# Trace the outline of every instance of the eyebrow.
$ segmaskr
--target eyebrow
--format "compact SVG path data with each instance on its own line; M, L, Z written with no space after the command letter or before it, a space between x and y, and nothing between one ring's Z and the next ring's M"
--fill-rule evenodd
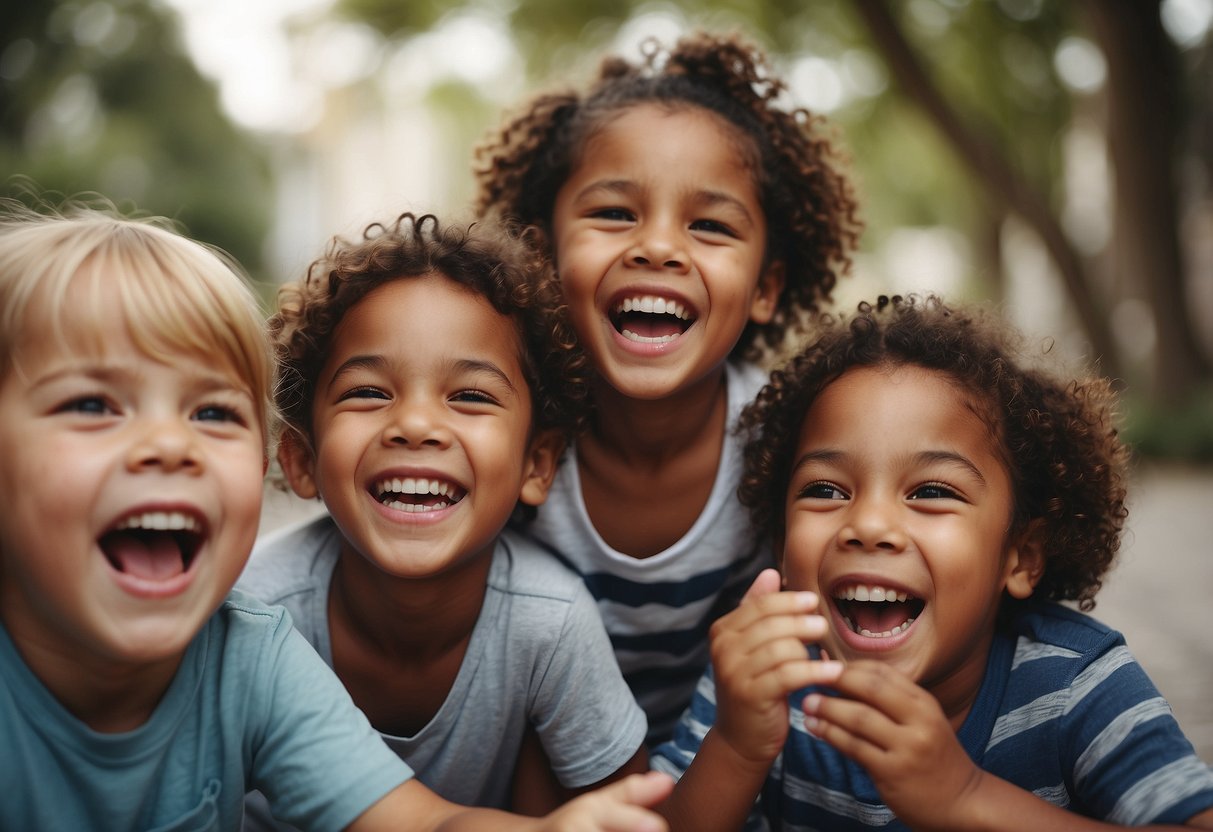
M334 372L326 388L330 390L345 374L358 370L386 371L387 360L382 355L355 355L343 362ZM453 361L451 366L458 372L477 373L485 373L497 379L513 392L517 392L517 388L505 371L489 360L464 358Z
M752 224L754 220L749 210L743 202L727 192L703 189L694 192L692 197L708 206L726 205L734 208L742 213L746 220ZM578 200L587 196L591 196L597 192L630 194L635 194L641 190L641 186L632 180L622 179L604 179L592 183L577 193Z
M982 484L986 484L986 478L972 461L963 455L952 451L942 450L929 450L916 453L912 458L914 464L919 465L937 464L941 463L959 466L967 471L972 475ZM799 457L790 469L793 473L810 462L835 463L847 456L843 451L827 448L807 452Z

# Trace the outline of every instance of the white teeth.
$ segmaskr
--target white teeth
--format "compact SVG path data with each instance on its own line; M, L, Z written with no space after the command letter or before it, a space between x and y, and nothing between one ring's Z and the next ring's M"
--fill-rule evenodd
M193 532L199 531L199 522L194 516L180 512L146 512L141 514L129 516L117 525L117 530L136 529L177 531L182 530Z
M377 489L380 495L392 493L415 495L423 495L428 494L436 496L451 497L454 492L454 487L449 483L437 480L421 478L394 478L378 482Z
M643 343L666 343L674 340L680 337L681 333L653 337L640 335L625 328L623 328L621 332L626 339Z
M638 297L624 299L617 308L616 312L640 312L652 314L669 314L681 320L689 320L689 315L684 305L671 299L645 295Z
M856 628L854 624L850 619L846 619L852 630L865 637L878 639L891 637L905 631L917 619L909 618L897 626L890 630L878 633L873 632L864 628Z
M844 600L851 600L867 602L904 602L910 597L907 593L884 587L871 587L860 585L847 587L843 590L836 592L835 597Z
M452 503L442 501L429 505L400 502L398 501L391 501L383 503L385 506L399 511L416 513L421 512L442 510L449 507Z

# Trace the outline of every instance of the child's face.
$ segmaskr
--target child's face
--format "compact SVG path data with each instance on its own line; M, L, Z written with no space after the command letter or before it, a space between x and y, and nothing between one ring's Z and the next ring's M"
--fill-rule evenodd
M489 551L519 499L534 506L544 501L560 443L546 434L531 441L532 406L519 357L519 339L512 321L494 310L487 300L439 275L396 279L372 291L347 312L335 332L329 356L317 380L313 411L314 455L297 442L287 442L280 457L293 487L302 497L321 496L351 549L393 576L419 578L443 574Z
M557 194L552 223L556 262L575 327L599 374L624 396L643 399L666 398L721 367L749 321L769 322L782 286L781 267L763 267L768 228L751 171L745 163L738 134L717 116L698 108L665 109L646 104L624 111L588 141L579 164Z
M972 697L980 683L1003 589L1021 598L1031 594L1030 556L1007 540L1013 502L1011 484L987 424L971 408L970 402L944 374L914 366L851 369L827 387L810 408L802 425L787 496L783 567L788 588L819 592L832 628L823 645L835 658L876 658L894 664L948 705Z
M48 317L37 309L17 355L19 367L8 369L0 383L0 487L6 504L0 515L0 610L14 640L30 652L87 667L173 663L231 588L247 559L258 530L264 468L264 438L252 389L210 358L181 353L168 365L147 357L131 340L119 305L106 299L101 308L67 313L68 344L46 336Z

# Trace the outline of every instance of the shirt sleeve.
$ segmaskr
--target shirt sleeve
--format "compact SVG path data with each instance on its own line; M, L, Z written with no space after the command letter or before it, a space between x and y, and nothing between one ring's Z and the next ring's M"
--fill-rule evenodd
M687 770L702 744L707 733L714 723L716 712L716 703L713 671L710 664L699 680L690 703L677 724L672 739L660 745L653 751L650 762L651 768L668 774L679 780Z
M1213 771L1199 759L1175 719L1168 704L1122 642L1097 657L1075 677L1063 721L1063 754L1071 756L1072 790L1083 809L1110 822L1130 826L1149 824L1183 824L1192 816L1213 806Z
M384 795L413 776L411 769L388 747L354 703L338 678L293 626L288 613L284 614L272 637L262 669L265 674L260 689L267 691L262 731L253 753L253 785L264 793L276 817L308 830L342 830Z
M633 757L642 744L647 730L646 718L622 676L596 605L585 588L579 585L569 606L565 621L548 664L541 676L530 715L558 780L567 788L579 788L598 782L614 773Z

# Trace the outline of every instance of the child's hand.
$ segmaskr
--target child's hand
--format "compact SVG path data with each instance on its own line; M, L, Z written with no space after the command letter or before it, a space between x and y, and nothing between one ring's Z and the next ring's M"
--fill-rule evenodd
M825 636L828 626L824 617L808 614L816 611L819 599L813 592L781 592L778 572L770 568L759 575L736 610L717 620L711 628L711 651L716 683L717 715L713 731L742 758L767 767L782 749L789 729L788 695L799 688L836 679L841 669L840 663L809 660L806 644Z
M901 821L913 828L964 828L964 822L950 823L943 815L964 816L964 796L974 792L983 774L963 749L937 700L903 673L878 661L857 661L848 664L833 686L844 697L828 697L814 692L804 699L807 729L865 768L885 802Z
M649 772L644 774L634 774L576 798L542 819L538 827L539 832L645 832L665 832L668 828L664 819L649 809L666 798L673 788L673 780L665 774Z

